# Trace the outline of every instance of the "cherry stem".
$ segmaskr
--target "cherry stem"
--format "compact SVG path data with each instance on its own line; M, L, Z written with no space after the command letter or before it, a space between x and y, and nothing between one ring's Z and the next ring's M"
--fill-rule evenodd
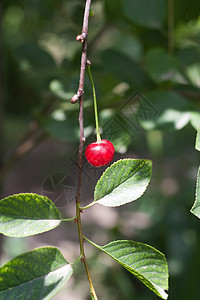
M97 142L99 143L101 142L101 138L99 130L99 126L98 113L97 103L96 94L93 78L91 72L91 68L89 64L87 65L87 69L89 76L92 87L93 96L94 106L95 117L96 129Z

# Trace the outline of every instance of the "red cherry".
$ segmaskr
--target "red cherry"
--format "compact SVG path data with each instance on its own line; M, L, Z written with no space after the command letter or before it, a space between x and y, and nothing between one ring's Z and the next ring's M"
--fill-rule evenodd
M114 156L115 150L113 144L108 140L104 139L99 142L94 142L90 144L86 147L85 154L85 156L87 160L92 166L99 167L109 164L112 160Z

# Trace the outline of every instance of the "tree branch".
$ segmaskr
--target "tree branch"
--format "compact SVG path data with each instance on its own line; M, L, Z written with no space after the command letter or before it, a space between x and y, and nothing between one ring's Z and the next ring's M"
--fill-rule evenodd
M85 10L84 15L82 31L81 35L76 36L76 40L82 42L82 50L81 61L80 74L79 85L77 93L72 97L71 102L76 103L79 99L79 123L80 133L79 152L78 163L79 169L78 182L78 186L76 198L76 201L80 203L80 193L82 181L82 168L83 146L85 141L84 132L83 112L84 92L85 71L87 62L87 40L88 30L89 14L91 2L91 0L86 0Z
M81 199L81 195L80 197L81 192L82 180L82 168L83 148L85 140L84 133L83 109L84 99L84 91L85 71L87 64L87 40L88 30L89 14L90 10L91 0L86 0L84 16L82 29L82 33L75 38L82 43L82 50L81 61L80 74L79 85L77 93L71 98L71 103L75 103L79 100L79 117L80 139L79 143L78 166L78 186L76 196L76 220L78 227L79 238L80 248L80 252L81 262L83 262L85 267L88 279L90 286L90 292L93 299L98 300L92 281L84 250L84 239L82 231L81 214L82 211L80 207Z
M3 159L3 150L1 154L1 148L3 136L3 130L1 130L1 107L0 108L0 142L1 140L0 147L0 182L1 184L6 175L12 168L15 164L17 162L26 154L29 152L46 139L48 138L48 134L46 133L41 129L40 128L37 120L33 120L29 122L28 128L18 145L12 152L5 162ZM48 116L52 109L54 104L49 101L48 102L41 110L40 113L42 116L46 115ZM2 95L0 93L0 101L1 101L1 97ZM0 102L0 106L1 106L1 102ZM1 80L1 75L0 78Z
M37 128L35 128L33 132L30 128L27 134L27 136L15 150L11 155L8 160L4 163L0 169L0 183L2 182L5 176L20 159L22 157L26 154L32 150L39 144L47 138L48 136L46 133L41 130L40 130Z

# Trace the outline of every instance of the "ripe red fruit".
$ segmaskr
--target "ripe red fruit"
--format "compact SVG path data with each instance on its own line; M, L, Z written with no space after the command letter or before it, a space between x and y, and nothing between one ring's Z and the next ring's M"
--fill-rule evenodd
M115 150L113 144L108 140L104 139L99 142L94 142L90 144L86 147L85 154L85 156L87 160L92 166L99 167L109 164L112 160L114 156Z

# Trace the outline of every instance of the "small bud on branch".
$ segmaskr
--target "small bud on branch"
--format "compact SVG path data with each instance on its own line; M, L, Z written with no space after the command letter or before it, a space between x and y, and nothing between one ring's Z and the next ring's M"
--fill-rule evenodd
M88 66L86 67L91 66L91 61L87 59L86 66Z
M83 31L83 33L77 36L76 39L78 41L82 43L86 40L86 35Z
M71 103L74 104L80 99L80 93L79 95L78 93L74 95L71 99Z

